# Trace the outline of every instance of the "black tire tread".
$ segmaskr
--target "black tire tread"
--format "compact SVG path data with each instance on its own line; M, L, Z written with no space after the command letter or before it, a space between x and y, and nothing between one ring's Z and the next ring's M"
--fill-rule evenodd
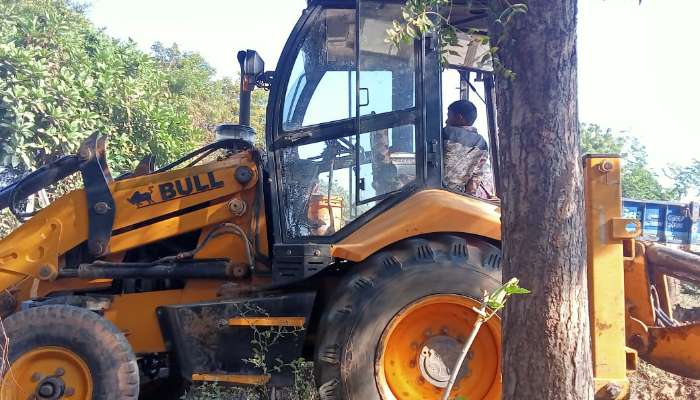
M32 308L13 314L4 321L5 330L9 339L9 357L11 361L37 346L51 345L51 341L63 341L89 349L88 354L80 354L91 369L93 380L93 399L97 400L138 399L139 389L139 372L135 356L125 336L112 323L93 312L85 309L66 305L47 305ZM73 351L79 353L66 344L66 347Z
M448 234L437 234L428 236L408 239L395 244L373 255L359 265L353 266L353 271L339 284L333 301L327 305L320 322L319 337L315 367L320 397L325 400L337 400L354 398L345 392L343 385L342 371L343 347L354 329L354 325L374 292L381 290L382 284L418 268L428 269L438 265L470 268L488 279L500 282L501 277L499 248L481 239ZM333 357L328 356L329 349L333 349Z

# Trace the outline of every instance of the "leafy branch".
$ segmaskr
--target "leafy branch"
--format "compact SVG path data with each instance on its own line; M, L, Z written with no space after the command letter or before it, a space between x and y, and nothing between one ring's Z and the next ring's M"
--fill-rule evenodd
M281 373L286 369L293 373L293 390L289 394L291 399L296 400L316 398L314 382L309 362L302 358L298 358L290 362L286 362L278 357L273 360L268 359L272 347L279 343L283 339L303 334L304 327L287 327L283 326L258 328L255 324L249 323L253 335L251 343L252 356L241 361L260 370L263 375L269 375L273 373ZM238 315L251 323L253 318L266 317L270 315L265 309L254 304L244 303L233 305ZM269 395L267 385L261 385L257 387L262 398L275 397Z
M446 66L450 55L458 56L459 52L453 49L462 47L459 38L459 33L484 35L472 28L465 32L451 23L451 17L453 9L452 0L407 0L402 9L402 21L394 20L392 28L388 29L385 41L399 47L427 34L432 33L438 37L440 57L442 65ZM491 32L490 37L483 37L482 44L490 44L489 50L480 61L482 65L489 64L493 65L494 72L499 73L509 79L515 79L515 73L503 65L498 56L499 49L510 38L508 29L515 17L528 11L528 6L524 3L511 3L507 0L504 6L499 6L501 2L493 0L489 11L493 27L495 32Z
M507 300L513 295L531 293L528 289L519 287L519 280L516 278L512 278L491 294L485 292L480 308L473 308L478 316L473 326L469 336L465 342L456 364L452 370L448 384L442 397L443 400L447 400L454 385L464 360L465 359L474 340L482 325L492 318L498 311L505 307Z

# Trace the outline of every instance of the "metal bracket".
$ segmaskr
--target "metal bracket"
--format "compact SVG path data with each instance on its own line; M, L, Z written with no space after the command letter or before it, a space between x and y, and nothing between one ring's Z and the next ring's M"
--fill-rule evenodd
M639 220L632 218L625 218L617 217L611 219L611 224L612 230L611 234L613 239L630 239L635 238L641 235L641 223Z
M286 284L303 280L319 272L324 269L334 261L330 254L330 245L316 244L276 244L273 248L274 260L272 265L273 279L274 283Z
M96 132L83 142L79 150L79 155L83 162L81 170L88 207L88 249L91 255L98 257L107 254L115 217L115 203L108 185L112 179L107 166L106 155L106 136L100 136Z

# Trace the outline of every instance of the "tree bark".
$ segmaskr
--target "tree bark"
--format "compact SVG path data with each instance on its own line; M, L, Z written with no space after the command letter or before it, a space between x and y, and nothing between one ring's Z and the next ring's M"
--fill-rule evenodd
M497 100L502 188L502 223L504 282L512 277L520 278L522 286L532 290L532 294L515 297L506 307L504 324L503 399L593 399L593 387L587 295L584 210L577 109L576 0L530 0L527 14L518 15L507 28L510 37L499 45L499 56L504 66L517 74L513 81L501 75L497 78Z

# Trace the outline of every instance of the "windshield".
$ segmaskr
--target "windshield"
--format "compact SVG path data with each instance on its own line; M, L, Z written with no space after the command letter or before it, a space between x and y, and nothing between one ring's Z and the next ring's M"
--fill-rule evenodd
M283 132L312 132L312 139L300 144L289 143L280 153L283 214L287 237L327 236L335 233L383 200L416 180L416 151L417 129L415 47L407 44L399 49L384 41L386 31L400 14L402 7L375 1L363 1L359 27L353 9L323 9L315 17L299 46L286 84L281 126ZM310 134L295 137L309 138Z
M355 10L342 10L326 9L310 29L297 54L286 88L282 124L283 130L290 131L317 124L352 118L354 115L355 105L354 101L356 72L355 61Z

